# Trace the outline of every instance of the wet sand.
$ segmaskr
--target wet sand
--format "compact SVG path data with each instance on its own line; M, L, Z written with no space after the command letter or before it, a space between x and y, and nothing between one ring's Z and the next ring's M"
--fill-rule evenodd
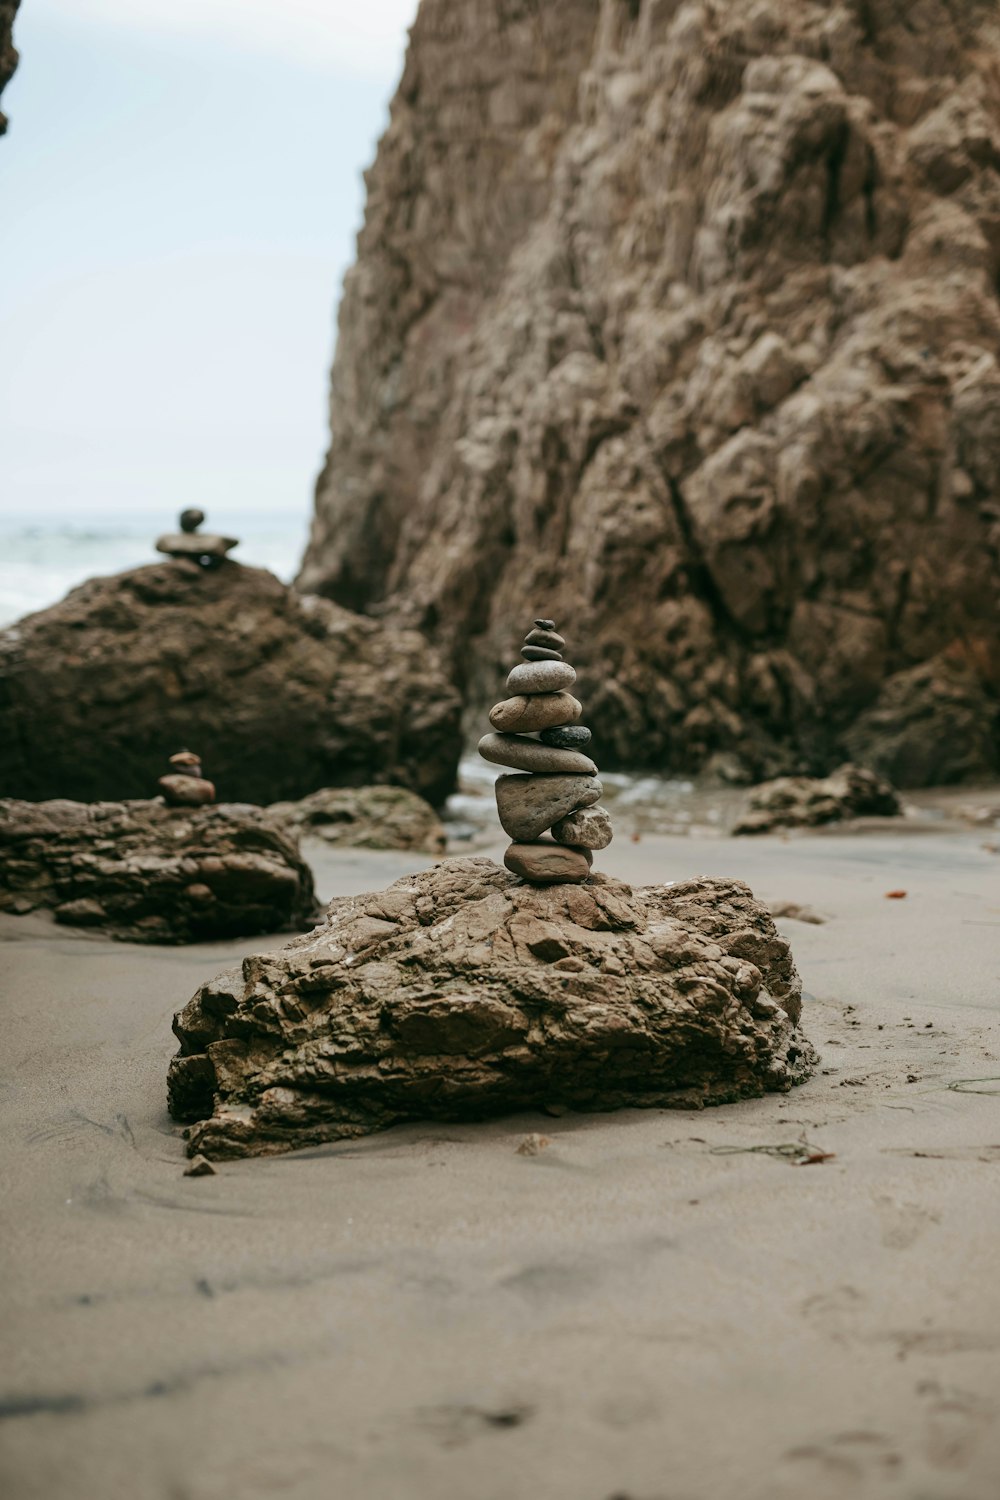
M742 876L763 900L809 906L824 922L784 921L807 989L805 1028L822 1055L821 1072L795 1093L698 1113L657 1111L549 1118L537 1113L474 1126L412 1127L282 1158L221 1164L214 1178L183 1178L183 1140L164 1110L171 1015L202 980L242 952L274 946L274 939L173 950L139 948L55 927L45 917L3 918L2 1210L0 1490L18 1500L634 1500L996 1500L1000 1484L1000 861L978 832L873 832L760 840L624 839L600 856L601 867L638 884L704 873ZM313 848L323 895L377 888L425 860ZM804 1139L835 1157L806 1167L762 1150ZM536 1156L515 1149L530 1131L551 1139Z

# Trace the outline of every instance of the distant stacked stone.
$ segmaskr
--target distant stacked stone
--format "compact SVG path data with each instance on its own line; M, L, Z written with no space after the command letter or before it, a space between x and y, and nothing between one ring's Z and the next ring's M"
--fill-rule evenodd
M206 519L204 511L190 507L181 512L179 518L180 532L166 534L158 538L155 544L156 550L173 558L190 559L206 569L218 567L227 558L227 553L238 545L239 540L218 534L203 533L198 530Z
M170 757L171 773L159 778L158 785L162 794L169 806L187 807L211 804L215 798L215 785L202 776L202 769L199 755L184 749Z
M576 681L576 670L562 659L563 637L555 632L555 621L540 618L526 637L521 653L525 660L510 672L506 685L512 696L494 706L489 716L496 732L482 737L478 751L486 760L523 774L501 774L495 786L500 823L513 840L505 854L506 867L533 884L580 883L589 878L593 851L605 848L613 839L609 813L596 805L603 791L595 763L584 752L592 737L589 729L578 723L583 711L580 702L567 691ZM550 829L552 838L541 837Z

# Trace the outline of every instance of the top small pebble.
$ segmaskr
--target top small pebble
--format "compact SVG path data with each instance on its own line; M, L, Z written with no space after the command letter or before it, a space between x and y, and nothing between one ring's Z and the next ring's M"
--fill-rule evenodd
M536 619L533 623L538 629L551 631L555 631L555 621L546 619Z

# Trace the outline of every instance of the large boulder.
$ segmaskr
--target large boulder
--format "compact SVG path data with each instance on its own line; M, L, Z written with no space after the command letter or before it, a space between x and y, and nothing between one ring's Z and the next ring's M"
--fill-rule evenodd
M439 854L444 852L447 841L446 830L432 806L407 788L384 786L322 789L300 800L273 804L267 810L270 818L287 826L296 837L311 836L337 847L411 851Z
M174 1021L180 1047L169 1072L170 1111L190 1123L189 1150L215 1157L267 1154L378 1130L405 1119L471 1119L532 1106L601 1110L624 1106L697 1107L788 1088L808 1075L815 1055L798 1030L802 990L790 951L767 911L741 882L703 879L639 889L595 874L586 885L538 887L522 882L485 858L448 861L376 893L333 900L321 926L278 952L256 955L204 985Z
M303 598L268 572L226 561L210 571L184 561L168 561L89 581L57 604L0 633L0 785L8 795L36 799L66 797L88 800L145 796L154 787L170 754L186 744L196 747L222 799L264 804L303 796L323 787L381 782L403 783L437 803L450 792L461 746L458 697L425 640L414 632L385 627L320 599Z
M1000 574L1000 76L996 0L724 0L551 0L543 6L422 0L389 126L369 175L366 220L342 301L331 397L332 442L319 485L302 586L431 634L476 706L486 706L525 621L540 613L569 623L598 763L688 774L722 752L754 779L789 772L826 773L848 754L904 783L990 776L999 770L1000 634L995 626ZM971 680L960 702L936 689L920 693L921 732L891 744L885 725L914 686L905 676L944 656ZM961 722L962 750L944 748Z
M755 788L748 799L747 810L733 828L734 834L755 834L793 827L816 827L843 820L867 816L892 817L901 815L902 809L898 796L890 785L872 771L846 763L826 778L788 777L774 779Z
M312 874L300 856L297 841L257 808L240 804L174 810L157 800L86 804L64 800L35 803L7 799L0 802L0 909L20 914L39 908L52 909L58 922L101 928L116 937L137 942L173 944L303 929L316 910Z

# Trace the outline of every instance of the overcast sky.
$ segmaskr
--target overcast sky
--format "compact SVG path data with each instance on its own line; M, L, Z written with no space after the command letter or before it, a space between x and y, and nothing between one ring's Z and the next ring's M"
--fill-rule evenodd
M416 0L25 0L14 27L22 62L3 99L10 126L0 145L0 511L4 516L161 516L191 504L305 515L326 440L326 389L336 300L362 214L361 170L371 162L399 71Z

